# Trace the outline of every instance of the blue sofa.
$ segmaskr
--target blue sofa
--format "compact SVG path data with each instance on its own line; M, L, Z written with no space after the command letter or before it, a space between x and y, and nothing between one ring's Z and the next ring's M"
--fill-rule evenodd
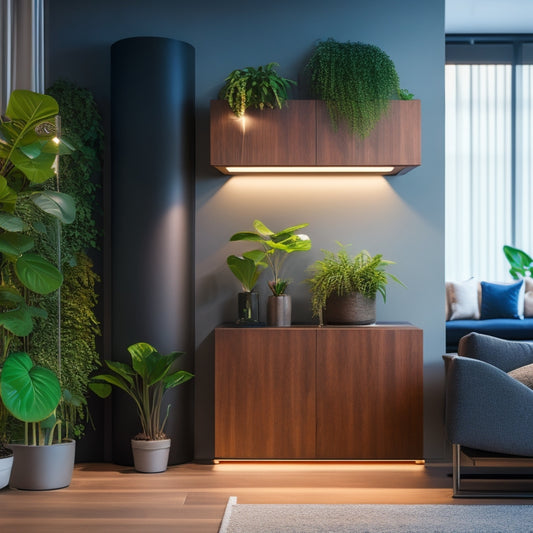
M527 341L533 342L533 318L516 319L506 318L493 318L495 319L475 320L452 320L446 322L446 353L457 353L460 338L470 333L475 332L493 336L501 339Z
M494 283L482 281L478 282L474 277L462 282L446 282L446 353L457 353L459 341L462 337L472 332L488 335L506 340L533 342L533 278L527 278L510 282Z

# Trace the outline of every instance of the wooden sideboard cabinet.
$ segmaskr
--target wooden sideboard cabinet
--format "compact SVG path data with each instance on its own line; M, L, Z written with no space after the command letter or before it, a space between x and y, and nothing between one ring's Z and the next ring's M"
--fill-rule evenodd
M409 324L379 324L370 326L342 327L293 326L289 328L257 328L219 327L215 329L215 458L272 459L423 459L423 365L422 330Z

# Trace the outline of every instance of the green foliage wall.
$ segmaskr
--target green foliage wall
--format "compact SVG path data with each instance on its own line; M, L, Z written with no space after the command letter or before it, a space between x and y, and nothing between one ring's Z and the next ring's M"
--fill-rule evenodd
M103 143L101 120L91 93L66 81L59 81L46 91L58 101L61 117L61 134L77 149L70 156L60 157L58 186L61 191L70 194L76 201L76 220L71 224L59 227L56 222L42 217L36 210L31 214L33 219L32 227L40 253L56 261L60 258L64 281L59 293L61 298L61 307L58 306L58 293L48 297L41 297L39 304L48 312L48 317L40 321L29 340L29 350L36 362L54 370L58 369L59 337L61 346L61 387L78 396L86 396L89 375L101 364L95 341L101 333L95 310L98 300L97 288L100 278L95 272L89 255L99 248L99 233L95 219L100 215L99 189L95 177L101 172L101 158ZM83 418L83 408L80 406L78 414Z

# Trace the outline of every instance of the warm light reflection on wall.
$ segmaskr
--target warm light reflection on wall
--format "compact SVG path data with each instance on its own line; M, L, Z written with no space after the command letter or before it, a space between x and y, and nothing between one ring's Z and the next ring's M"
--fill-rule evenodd
M316 175L296 176L289 174L273 175L234 176L226 181L223 187L224 191L237 195L241 194L245 196L254 195L263 196L275 193L280 199L295 194L312 197L316 200L318 194L318 198L327 193L347 195L356 194L364 194L370 197L389 194L392 190L388 180L384 176L366 175L357 174L353 176L341 175Z

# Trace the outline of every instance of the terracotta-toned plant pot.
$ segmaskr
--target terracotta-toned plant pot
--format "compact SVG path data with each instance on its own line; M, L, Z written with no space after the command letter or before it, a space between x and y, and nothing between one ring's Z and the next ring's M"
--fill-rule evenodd
M283 294L278 296L269 296L267 304L267 326L276 327L289 327L291 324L291 295Z
M14 452L12 472L9 483L10 487L19 489L32 490L48 490L64 488L70 485L72 478L75 456L75 440L68 440L61 443L39 446L19 444L11 444L5 445Z
M165 471L167 468L171 442L171 439L157 440L140 440L132 439L131 443L134 461L135 471L146 473L156 473Z
M324 315L324 323L334 325L367 325L376 323L376 300L368 298L359 293L352 293L344 296L330 295L327 300Z

